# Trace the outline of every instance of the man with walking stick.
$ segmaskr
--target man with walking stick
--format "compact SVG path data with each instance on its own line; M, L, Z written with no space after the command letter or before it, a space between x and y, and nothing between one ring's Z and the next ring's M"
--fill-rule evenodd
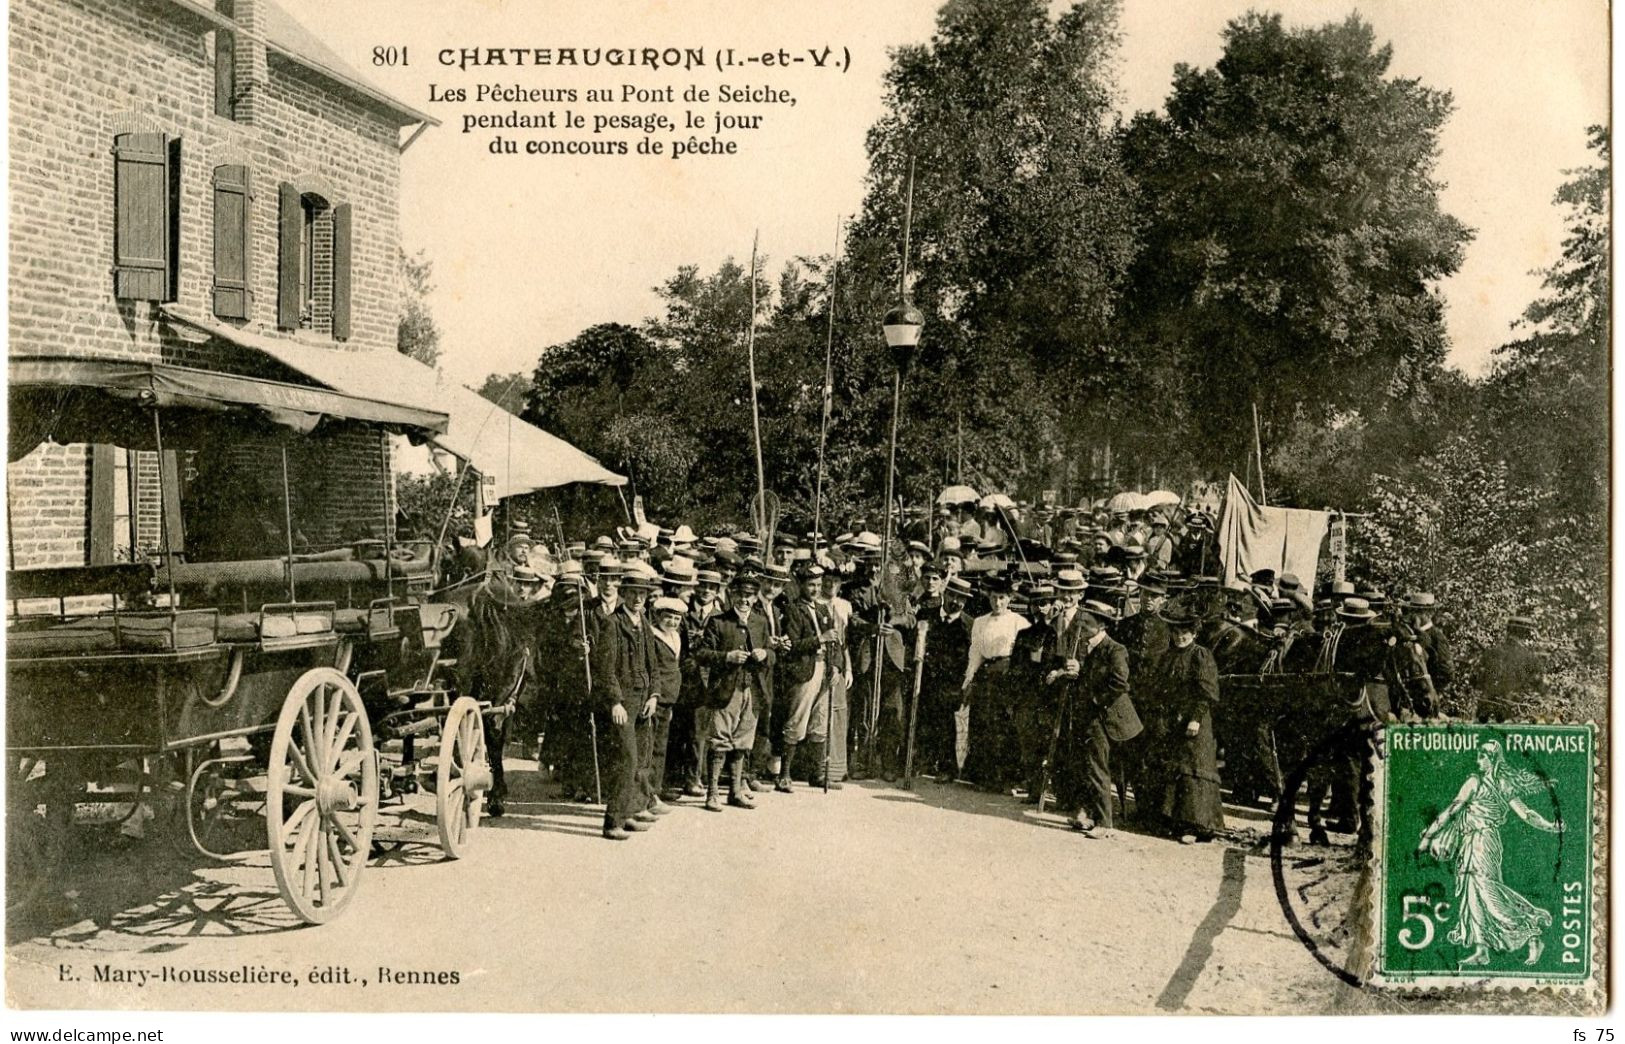
M824 749L828 731L829 696L835 673L841 669L838 653L838 635L827 603L820 600L820 585L825 570L813 560L803 560L797 572L799 593L786 609L785 627L786 647L780 655L780 681L786 688L786 710L782 724L782 758L775 789L786 794L792 792L793 766L797 748L805 742L813 768L812 778L821 785L826 755Z

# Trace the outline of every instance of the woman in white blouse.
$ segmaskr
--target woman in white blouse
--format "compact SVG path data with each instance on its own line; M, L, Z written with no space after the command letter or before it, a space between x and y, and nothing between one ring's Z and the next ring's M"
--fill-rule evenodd
M1010 610L1012 592L1008 579L996 577L985 582L992 610L973 621L967 667L962 684L961 709L971 708L966 773L975 782L997 784L1001 771L1000 737L1010 730L996 719L1007 703L1000 690L1005 683L1017 635L1031 625L1028 619Z

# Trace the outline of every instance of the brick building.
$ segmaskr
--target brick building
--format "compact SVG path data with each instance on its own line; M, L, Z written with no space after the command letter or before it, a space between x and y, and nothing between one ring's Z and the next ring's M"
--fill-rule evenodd
M400 154L413 133L434 121L373 88L271 0L12 0L10 12L10 356L18 360L75 359L154 361L297 384L313 383L254 345L278 338L335 352L395 352ZM136 556L159 545L162 518L169 519L171 547L199 558L274 554L287 529L281 521L282 448L246 437L238 444L164 453L168 481L160 484L158 456L105 443L41 443L7 468L12 567L93 565ZM339 423L287 446L296 542L305 551L376 533L392 512L387 438L373 429ZM264 514L263 526L239 525L232 512ZM173 503L159 504L160 485L168 488Z

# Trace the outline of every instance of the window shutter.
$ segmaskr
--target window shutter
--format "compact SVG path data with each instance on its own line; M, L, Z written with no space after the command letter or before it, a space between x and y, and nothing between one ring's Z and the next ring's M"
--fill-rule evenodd
M128 133L115 137L115 295L120 298L159 301L168 297L171 285L171 186L170 141L166 134Z
M221 165L214 170L214 279L213 310L220 317L247 319L250 313L251 203L252 199L249 170L243 165Z
M115 447L110 444L94 444L90 446L88 563L93 566L113 564L115 540L114 527L116 466L114 456Z
M279 242L278 327L291 330L298 329L300 321L300 255L303 226L303 210L300 191L292 184L284 182L280 185Z
M333 338L337 340L347 340L351 337L352 235L352 206L346 202L335 207L333 213L332 279L332 303L331 326Z

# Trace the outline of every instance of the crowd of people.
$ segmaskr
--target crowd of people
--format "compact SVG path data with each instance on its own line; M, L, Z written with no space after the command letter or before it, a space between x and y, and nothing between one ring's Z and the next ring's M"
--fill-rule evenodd
M926 775L1056 807L1082 835L1105 839L1125 813L1143 830L1194 844L1226 833L1221 782L1234 800L1270 809L1283 793L1283 770L1318 746L1318 765L1307 777L1310 841L1329 844L1328 828L1358 835L1363 829L1362 761L1369 753L1370 725L1392 714L1432 715L1439 692L1456 681L1450 642L1435 619L1439 602L1425 591L1390 599L1373 586L1328 582L1318 594L1294 576L1260 569L1243 588L1218 579L1213 515L1198 509L1132 511L1033 508L990 499L939 508L933 517L903 516L891 549L860 520L839 537L731 532L701 537L688 527L630 526L594 540L544 547L518 524L487 568L522 601L537 603L532 669L513 710L569 798L604 804L603 837L619 841L653 827L678 801L693 800L711 812L755 809L760 793L840 788L844 780ZM1533 623L1515 617L1494 678L1479 679L1483 713L1493 717L1540 684L1538 660L1518 652ZM1299 694L1288 705L1236 680L1295 672L1323 677L1323 705ZM498 781L488 811L502 815L506 782Z

